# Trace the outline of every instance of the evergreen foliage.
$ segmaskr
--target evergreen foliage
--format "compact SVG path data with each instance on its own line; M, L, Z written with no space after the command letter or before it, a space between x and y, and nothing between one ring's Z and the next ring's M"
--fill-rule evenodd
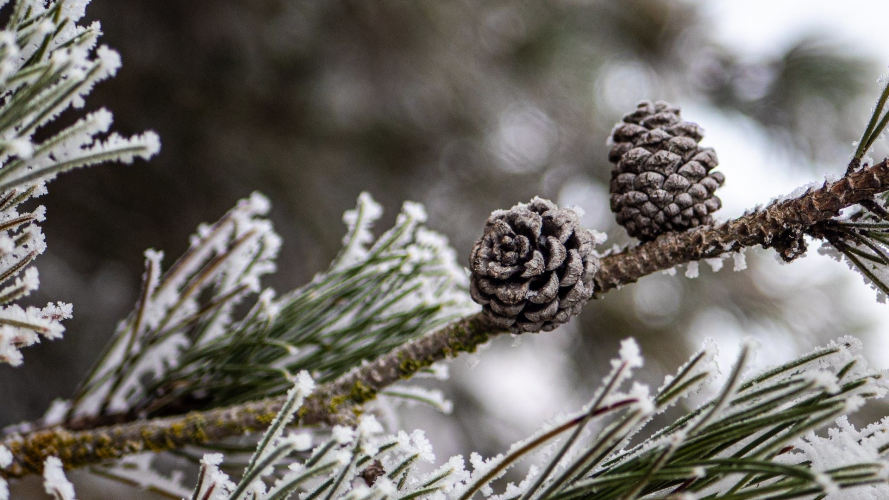
M572 415L558 417L499 455L487 459L476 453L438 463L424 432L386 428L376 420L372 401L347 418L348 424L293 431L319 384L331 384L370 366L367 362L399 352L400 376L443 372L433 361L461 351L447 342L433 355L415 344L481 315L470 294L470 279L444 235L427 228L425 208L406 201L391 228L374 236L383 210L366 192L343 218L348 230L331 265L305 285L279 296L260 281L275 269L281 241L267 218L270 202L256 192L213 223L199 226L184 254L164 271L162 251L147 250L141 296L71 400L54 407L43 420L11 429L0 447L0 475L16 463L37 460L23 446L19 436L47 429L91 431L108 421L132 424L184 414L201 433L216 424L199 412L264 400L282 402L274 416L261 417L268 428L260 438L218 442L199 439L200 448L176 451L200 464L194 489L186 488L181 470L165 476L153 469L151 452L92 466L91 472L175 498L245 500L470 500L480 495L498 500L645 499L885 498L889 493L889 417L859 430L847 420L869 400L887 396L885 374L866 365L859 340L846 336L795 360L748 376L756 345L747 341L713 397L689 412L688 398L717 381L716 348L711 341L653 392L633 377L645 365L635 340L624 340L608 374L587 405ZM7 27L0 35L0 299L0 362L22 364L21 347L60 336L72 309L67 303L24 308L14 302L38 288L37 270L29 265L46 247L38 223L44 220L45 208L25 209L21 204L46 193L45 183L63 171L104 162L148 159L159 151L159 139L151 132L129 138L110 133L111 114L103 109L79 118L72 125L47 127L71 108L81 108L95 83L115 75L121 61L113 50L96 46L100 25L79 26L87 0L18 0L9 9ZM495 214L473 258L473 272L487 270L503 282L496 291L472 281L495 309L522 303L503 323L483 324L495 334L512 325L521 311L525 320L513 332L547 330L569 320L591 296L599 263L617 252L596 253L599 236L579 226L578 213L539 199ZM884 295L889 295L889 193L850 207L841 216L804 227L806 235L826 241L823 249L845 259ZM74 500L74 487L64 475L78 440L66 433L41 460L46 493L57 500ZM889 85L880 96L846 174L860 174L875 166L865 158L889 122ZM762 245L792 250L789 261L807 251L800 227L785 227ZM432 391L400 386L379 392L397 398L422 401L447 411L448 404ZM522 309L537 296L526 278L542 275L545 266L553 290L540 309ZM680 123L688 162L700 155L698 127ZM350 394L334 396L362 402L378 395L357 383ZM708 226L715 201L693 219L677 226ZM679 124L678 110L658 104L667 115L670 126ZM711 195L723 178L717 175L699 198ZM8 483L0 476L0 500L9 499ZM511 304L493 302L523 287ZM740 243L717 251L742 256ZM240 463L245 441L256 448ZM687 276L697 276L697 261L690 260ZM836 189L868 190L848 182ZM120 428L104 427L108 441ZM661 228L641 238L654 241ZM502 480L512 470L521 480Z

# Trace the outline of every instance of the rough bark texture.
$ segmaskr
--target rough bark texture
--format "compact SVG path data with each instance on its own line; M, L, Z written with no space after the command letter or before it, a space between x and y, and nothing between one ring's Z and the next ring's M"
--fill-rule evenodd
M875 194L889 190L889 165L884 162L850 173L839 181L827 183L796 198L777 203L716 226L703 226L687 232L665 234L654 240L604 257L596 277L597 293L602 294L652 273L692 261L713 257L757 245L776 248L785 258L792 258L794 245L817 224L836 216L841 209L871 199ZM11 467L0 471L3 477L18 477L42 471L43 461L49 456L58 456L68 468L88 465L142 451L159 451L208 442L263 429L270 423L281 406L284 398L274 398L221 409L76 431L59 427L8 436L0 443L14 453ZM349 422L357 406L374 398L380 390L427 367L436 361L474 350L489 338L506 332L492 326L483 314L475 314L417 339L319 388L306 402L298 414L299 424Z

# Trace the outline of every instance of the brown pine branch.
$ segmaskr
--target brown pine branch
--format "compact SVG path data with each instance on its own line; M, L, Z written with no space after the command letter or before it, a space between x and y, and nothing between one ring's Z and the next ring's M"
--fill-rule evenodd
M848 174L841 180L825 184L798 197L777 203L716 226L704 226L686 232L665 234L655 240L603 257L596 279L597 291L600 295L647 275L685 263L718 256L753 246L774 247L789 261L800 253L792 251L805 233L813 233L815 226L836 216L841 209L872 199L874 195L889 190L889 164L885 161ZM263 429L269 424L284 401L280 397L220 409L75 431L60 427L7 436L1 443L15 456L12 465L0 473L4 477L18 477L42 471L43 461L49 456L58 456L67 467L79 467L144 451L163 451L188 445L206 443ZM475 314L419 338L319 388L306 402L298 414L297 422L302 425L350 422L357 407L373 398L385 387L410 376L437 361L471 351L492 337L506 332L492 327L482 314Z
M799 239L817 224L837 216L843 208L871 200L876 195L889 189L889 159L852 173L833 183L825 182L821 188L809 191L800 196L777 203L715 226L702 226L685 232L664 234L656 239L603 258L601 267L596 277L596 292L601 294L623 285L635 282L641 277L685 263L715 257L744 248L760 245L766 248L775 247L787 261L793 258L784 252L790 240Z

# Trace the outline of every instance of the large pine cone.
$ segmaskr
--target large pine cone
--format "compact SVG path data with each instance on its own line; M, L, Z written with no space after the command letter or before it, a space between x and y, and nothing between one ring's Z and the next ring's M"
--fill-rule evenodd
M613 143L608 160L615 164L611 182L611 209L616 215L617 222L625 227L629 234L643 241L655 239L660 233L684 230L701 225L713 224L712 213L721 207L721 200L713 194L724 182L724 174L710 171L719 164L713 148L702 148L697 145L704 133L697 124L683 121L680 116L680 109L662 101L653 104L649 101L641 101L634 112L627 114L612 132L611 139Z
M483 236L476 242L470 257L471 278L470 291L472 298L482 306L487 315L496 326L510 329L512 333L550 331L580 312L581 308L592 296L594 289L593 278L599 267L599 261L593 251L595 239L590 231L580 226L578 214L571 209L560 209L550 201L536 198L528 204L519 204L508 210L494 211L487 221Z

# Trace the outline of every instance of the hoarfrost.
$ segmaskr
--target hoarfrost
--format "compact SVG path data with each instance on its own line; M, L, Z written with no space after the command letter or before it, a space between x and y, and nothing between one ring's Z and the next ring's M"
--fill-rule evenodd
M340 444L345 444L351 442L354 438L354 431L350 427L339 425L332 428L331 435L334 441Z
M269 221L260 216L269 211L268 199L256 192L250 198L242 200L215 225L202 225L190 239L190 250L164 274L161 269L163 252L152 250L145 251L146 268L142 293L133 315L119 326L108 354L91 378L95 385L88 384L90 394L77 400L74 410L76 416L94 415L107 408L113 411L127 411L144 396L145 381L156 380L178 365L181 352L194 346L204 345L222 335L231 324L233 310L248 294L260 292L260 277L275 270L274 261L282 244ZM184 332L195 323L202 321L202 327L198 335L187 336ZM210 299L202 298L205 291L212 291ZM120 365L127 369L118 372Z
M626 363L627 368L631 369L634 368L642 367L644 363L644 360L641 355L641 352L637 343L633 338L629 338L622 341L619 350L620 362ZM615 360L611 361L612 366L616 366L620 363Z
M41 421L42 425L47 426L57 425L63 422L67 414L71 407L71 401L60 399L55 399L50 405L48 409L44 414ZM2 467L2 463L0 463L0 467Z
M733 263L734 261L733 271L737 272L742 271L747 269L747 265L745 252L746 248L742 248L736 252L732 253Z
M41 130L68 109L81 107L95 84L114 75L120 66L120 55L106 47L95 47L102 30L97 22L85 27L77 24L83 17L88 0L48 1L22 0L22 7L0 35L0 91L6 105L0 113L8 119L0 131L0 177L0 195L4 200L0 219L8 224L0 233L0 267L6 280L16 278L46 246L42 232L36 224L45 220L45 208L39 207L31 214L19 213L18 206L23 202L46 193L45 182L62 172L85 166L112 161L130 162L137 157L148 159L159 152L160 143L156 134L150 132L127 138L112 133L103 141L98 137L108 132L112 119L111 113L103 109L88 114L66 128L57 127L49 134ZM26 269L24 277L0 291L0 312L5 322L0 330L0 361L16 365L23 361L20 349L38 342L40 338L57 339L64 330L58 322L70 316L69 306L49 306L41 310L34 308L18 308L8 304L36 289L38 282L35 269Z
M75 500L75 494L73 486L65 475L62 463L57 457L51 456L44 461L44 487L46 492L56 500Z
M768 204L768 206L784 202L790 200L798 198L803 195L812 190L820 189L823 185L835 182L840 178L835 174L825 174L823 181L813 181L796 188L790 193L773 198Z
M699 263L696 261L692 261L687 263L687 267L685 273L685 277L691 279L696 279L699 275Z
M719 271L723 268L725 256L724 255L719 257L714 258L704 259L704 260L711 268L714 273Z
M236 487L259 500L277 498L284 488L322 466L328 468L327 481L319 480L301 496L321 495L348 500L394 496L422 497L431 500L459 499L475 491L498 500L521 497L540 479L541 469L532 463L520 483L510 482L495 497L494 482L522 460L536 453L548 460L558 460L551 471L564 472L567 467L589 459L584 453L608 445L612 450L592 472L596 478L607 479L612 470L620 474L629 460L642 458L644 466L652 456L667 456L668 450L676 450L714 430L698 427L694 415L678 428L665 428L629 451L621 449L647 422L656 404L645 385L634 382L627 392L619 393L627 366L641 364L636 343L629 339L622 344L612 377L616 377L609 394L596 394L599 410L611 403L630 398L637 400L628 427L612 437L596 432L590 444L583 438L555 457L554 452L560 440L552 430L566 431L595 409L588 406L582 412L558 418L542 426L537 432L513 444L506 452L485 460L479 453L470 454L471 472L467 472L461 456L452 457L436 470L420 475L411 468L414 461L434 462L433 449L421 430L384 437L376 420L363 418L355 429L334 427L329 441L316 445L310 462L289 464L287 471L268 492L260 474L252 484L235 485L219 469L221 456L206 455L202 463L204 481L196 489L196 498L226 498ZM754 422L762 415L777 415L789 409L804 410L814 394L824 403L857 400L885 394L885 384L861 357L861 343L846 336L795 361L761 372L729 392L731 403L717 405L714 415L708 415L717 435L726 421ZM791 441L792 447L769 460L800 467L787 488L814 488L813 493L824 492L827 500L844 498L881 499L889 495L885 481L887 470L880 453L889 445L889 418L859 431L841 417L824 438L813 432ZM696 496L718 495L734 490L740 476L719 471L723 461L737 459L732 455L755 442L769 447L777 443L762 440L763 432L755 432L725 447L708 460L718 464L674 468L678 478L713 478ZM675 389L686 395L714 376L716 347L708 338L702 350L665 382L658 392ZM383 473L369 486L360 485L358 458L379 460ZM843 375L841 382L856 382L844 388L848 393L832 396L838 372ZM861 476L866 485L851 489L847 473ZM558 493L589 480L590 475L568 481ZM759 485L751 483L738 493L755 493ZM789 398L777 408L770 403L776 397ZM211 497L208 481L221 493L221 497ZM810 392L804 395L793 392L802 385ZM776 479L784 476L780 467L775 467ZM310 444L306 438L298 448L307 448ZM297 439L291 436L285 440L293 446ZM326 489L337 478L338 488ZM700 408L705 416L710 404ZM607 427L617 433L622 427ZM270 441L271 429L263 441ZM251 459L254 463L261 450Z
M842 416L835 423L835 427L828 429L826 437L820 436L814 432L810 432L793 443L793 452L778 458L781 462L790 464L811 463L811 468L815 472L818 483L823 485L824 492L829 494L825 500L838 500L842 498L867 499L875 500L889 498L889 483L877 482L838 493L834 482L826 472L855 464L876 463L883 465L880 473L885 477L887 467L883 461L881 452L889 443L889 417L859 430L848 421L848 417Z

